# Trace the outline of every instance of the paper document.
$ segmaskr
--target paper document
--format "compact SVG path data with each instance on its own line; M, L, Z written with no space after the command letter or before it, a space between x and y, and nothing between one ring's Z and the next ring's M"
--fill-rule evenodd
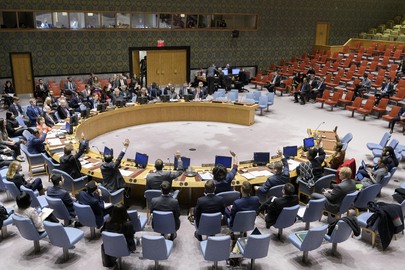
M305 206L300 206L299 211L298 209L297 217L298 215L301 219L303 217L307 207Z
M53 211L53 209L45 207L40 210L42 211L39 215L42 221L44 221Z
M289 170L292 171L296 169L300 163L300 162L293 160L288 160Z
M104 202L104 208L108 208L112 206L112 203L110 203Z
M272 173L266 170L261 170L263 171L251 171L250 173L256 177L264 176L268 176L272 175Z
M241 176L245 177L248 181L249 180L256 178L256 176L248 172L246 173L241 174Z
M133 172L134 171L128 170L120 170L122 169L118 170L121 172L122 176L130 176Z
M203 173L205 172L198 172L198 174L201 179L201 180L205 181L206 180L211 180L213 179L213 175L211 173L207 172Z
M57 145L62 145L62 143L60 139L59 138L55 138L53 139L48 139L47 141L50 146Z

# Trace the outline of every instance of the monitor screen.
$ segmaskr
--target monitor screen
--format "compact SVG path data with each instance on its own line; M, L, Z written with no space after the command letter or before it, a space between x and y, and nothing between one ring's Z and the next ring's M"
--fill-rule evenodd
M113 156L113 149L106 147L104 147L103 156Z
M77 126L78 124L78 117L76 113L75 113L71 115L70 118L69 123L73 126Z
M69 132L71 127L70 123L66 122L65 125L65 129L68 133Z
M305 150L309 149L313 147L314 147L315 144L314 139L313 137L309 137L311 138L307 138L303 139L303 146Z
M233 68L232 71L232 75L238 75L240 71L240 68Z
M164 102L169 102L170 100L170 96L168 95L161 95L160 98L161 101Z
M229 69L224 68L222 71L225 76L228 76L229 75L228 70Z
M290 157L294 157L297 156L297 146L287 146L283 148L283 154L286 158Z
M146 168L146 167L148 163L148 155L141 153L136 152L135 157L135 162L137 167Z
M189 168L191 160L190 158L184 157L182 155L181 159L183 164L183 170L187 170ZM175 170L177 170L178 165L178 161L176 157L174 157L174 163L173 165Z
M148 102L148 101L147 97L138 97L137 100L139 103L140 104L147 104Z
M106 105L103 103L101 103L97 105L97 111L104 112L105 112L106 108Z
M215 166L219 164L220 164L227 168L231 168L232 166L232 157L226 156L215 156Z
M254 152L254 156L253 159L255 164L261 165L263 166L270 162L270 153L268 152Z

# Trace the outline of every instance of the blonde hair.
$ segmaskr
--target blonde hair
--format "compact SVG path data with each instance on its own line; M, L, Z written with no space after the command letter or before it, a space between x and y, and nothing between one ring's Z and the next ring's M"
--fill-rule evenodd
M352 170L348 167L342 167L340 170L339 174L340 178L345 179L351 179L352 174Z
M9 179L13 179L15 175L18 171L20 167L20 162L15 160L11 162L9 166L8 170L6 174L6 178Z

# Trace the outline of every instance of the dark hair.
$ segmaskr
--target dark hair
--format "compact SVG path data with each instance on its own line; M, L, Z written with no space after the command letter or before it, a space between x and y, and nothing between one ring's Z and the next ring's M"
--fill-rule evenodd
M6 128L4 126L4 118L0 118L0 130L1 132L5 132L6 130Z
M160 171L161 170L163 169L164 165L163 166L163 161L161 159L157 159L155 162L155 166L156 170Z
M89 181L86 185L86 188L88 193L92 193L97 190L97 186L95 181L93 180Z
M7 120L11 119L11 118L13 115L13 113L9 111L7 111L6 114L6 118Z
M220 181L225 179L227 174L227 169L221 164L219 164L215 166L213 170L213 176L214 180Z
M59 184L62 180L62 175L60 174L52 174L51 179L52 182L54 186L58 186Z
M293 195L295 191L294 185L290 183L286 183L283 188L285 196L286 195Z
M308 151L307 159L309 160L313 160L317 155L318 154L318 150L315 148L313 148Z
M342 151L343 147L343 143L339 142L337 142L336 145L336 151Z
M122 204L118 204L118 205L113 206L111 213L111 218L110 216L109 222L113 223L122 224L129 220L129 217L127 212L125 208Z
M73 149L73 145L69 143L65 145L64 148L64 154L66 155L70 155Z
M171 190L171 186L170 182L166 181L163 181L160 186L162 193L165 195L169 194Z
M204 187L205 187L205 193L214 193L215 191L216 185L215 187L215 182L212 180L207 180Z
M110 162L113 160L113 156L111 155L104 155L104 161L109 163Z
M23 209L27 209L31 204L31 198L29 194L24 191L23 191L16 197L16 201L18 208Z

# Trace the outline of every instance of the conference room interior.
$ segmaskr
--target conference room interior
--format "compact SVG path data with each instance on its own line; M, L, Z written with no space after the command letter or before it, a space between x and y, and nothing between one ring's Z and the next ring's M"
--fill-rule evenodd
M149 164L159 158L168 163L172 163L176 151L191 159L192 167L214 162L215 155L229 156L229 150L235 151L239 160L252 160L254 152L269 152L274 156L279 147L291 145L301 146L303 139L308 137L307 129L334 130L337 126L337 134L341 137L350 132L354 136L346 151L346 159L355 157L357 168L363 159L367 163L373 163L373 156L366 146L367 142L379 142L384 133L389 131L386 121L369 115L365 121L359 113L351 117L351 112L337 106L332 112L329 106L321 107L320 103L295 104L292 96L275 94L274 104L262 115L256 110L254 124L250 126L216 122L186 121L164 122L131 126L103 134L89 141L91 149L108 147L113 148L116 156L122 148L123 139L129 138L130 144L124 159L133 159L136 152L145 153L149 156ZM259 14L258 32L241 31L238 38L230 37L230 33L223 29L209 33L220 37L207 37L206 32L182 33L166 31L159 32L169 45L182 46L188 41L192 43L190 61L194 69L210 66L213 56L220 67L229 62L238 66L256 66L263 71L272 63L277 63L281 58L290 59L291 55L300 55L303 51L311 53L314 37L314 25L308 25L318 20L307 14L303 15L306 20L302 26L296 19L303 10L297 7L286 8L287 3L260 3L246 8L248 12ZM338 256L331 255L332 245L325 240L317 250L309 252L309 263L301 262L302 253L287 240L288 234L304 229L305 223L298 221L291 227L284 230L282 240L278 240L276 228L266 229L264 219L257 215L255 224L261 233L270 233L271 237L268 255L255 261L255 269L300 269L304 268L319 269L381 269L401 267L405 250L403 233L395 236L387 250L382 251L379 236L376 247L372 248L370 234L365 233L360 237L352 237L338 245ZM32 241L23 239L15 226L8 226L8 236L0 241L0 252L6 259L2 260L3 267L9 269L27 269L84 268L103 269L100 251L102 240L98 229L95 239L90 239L89 227L81 227L85 235L70 252L69 261L63 261L61 248L53 246L46 238L40 241L41 250L37 255L33 251ZM324 11L321 20L330 19L330 44L342 44L352 37L381 21L389 19L405 10L405 4L392 0L384 4L367 1L365 8L360 13L364 19L354 16L354 9L360 10L362 6L358 3L326 1L332 6L321 8L323 2L309 3L305 10ZM125 64L112 63L109 67L97 54L102 50L99 44L94 44L97 57L86 45L82 53L74 57L75 69L69 66L65 56L60 63L69 71L65 72L47 56L43 55L44 62L52 61L52 67L38 60L38 51L47 48L54 54L56 45L42 45L33 49L34 71L41 75L35 78L64 78L68 76L87 78L90 71L107 77L117 70L129 70L128 48L139 44L122 45L122 41L116 52L107 57L108 61L116 60ZM180 189L181 199L181 225L169 260L160 261L160 269L210 269L213 263L204 259L201 253L200 244L194 237L195 228L187 219L188 209L195 205L195 196L203 194L202 188L193 190L190 200L190 189L184 186ZM14 47L1 41L7 57L0 55L0 59L8 59L8 52L31 51L30 46L16 40L33 37L33 32L12 33L8 31L3 33L6 39L19 45ZM405 167L402 160L393 178L383 189L377 201L396 203L391 196L400 185L405 177ZM124 269L153 269L154 262L142 258L140 242L136 252L129 257L123 258ZM237 0L230 5L229 1L218 1L219 11L239 13L246 1ZM156 44L156 31L152 33L131 32L137 38L145 34L145 39L140 42L145 48ZM145 200L141 195L131 199L131 209L137 209L141 216L146 216ZM100 31L108 44L117 37L130 41L126 32L119 34ZM247 94L259 90L266 96L267 90L248 83L245 93L238 93L241 101ZM78 44L77 40L83 37L80 32L71 34L67 31L56 35L65 41L71 38ZM402 126L398 125L394 130L391 139L398 139L401 145L405 144ZM11 78L11 67L1 66L0 71L0 82ZM0 202L7 207L15 207L15 201L9 200L6 192L0 192ZM269 24L279 28L274 39L260 37L272 30ZM155 235L149 223L144 231L135 233L137 238L145 234ZM172 4L157 0L156 7L167 9L173 8ZM311 228L328 224L325 216L319 221L311 222ZM240 266L232 269L249 269L250 259L243 259ZM28 105L30 94L20 94L22 105ZM140 185L131 185L136 194L142 194L145 187ZM206 12L216 4L209 3L207 7L198 2L197 7ZM79 9L80 1L73 1L66 9ZM191 4L173 1L187 10L193 11ZM51 185L46 174L39 176L46 186ZM222 48L224 52L209 48L209 41ZM220 269L232 268L222 260L219 264ZM28 163L22 162L23 172L28 176ZM230 234L229 229L223 225L220 235ZM60 42L65 54L71 44ZM115 2L118 9L124 10L124 4ZM281 36L289 30L294 37ZM91 10L91 3L86 3L84 9ZM75 57L82 58L86 62L82 65ZM146 10L150 8L145 4L137 4ZM106 6L112 6L108 1L101 1ZM55 37L52 32L47 32L47 37ZM1 110L0 117L5 118L5 111ZM290 22L283 21L283 16L290 18ZM167 165L164 170L170 170L173 166ZM77 45L73 45L73 51L78 51ZM88 32L89 36L95 37L94 32ZM36 9L35 5L30 4L29 8ZM337 30L346 26L347 30ZM110 45L106 45L111 54ZM129 3L132 8L136 3ZM297 3L291 1L292 7ZM397 7L393 10L389 5Z

